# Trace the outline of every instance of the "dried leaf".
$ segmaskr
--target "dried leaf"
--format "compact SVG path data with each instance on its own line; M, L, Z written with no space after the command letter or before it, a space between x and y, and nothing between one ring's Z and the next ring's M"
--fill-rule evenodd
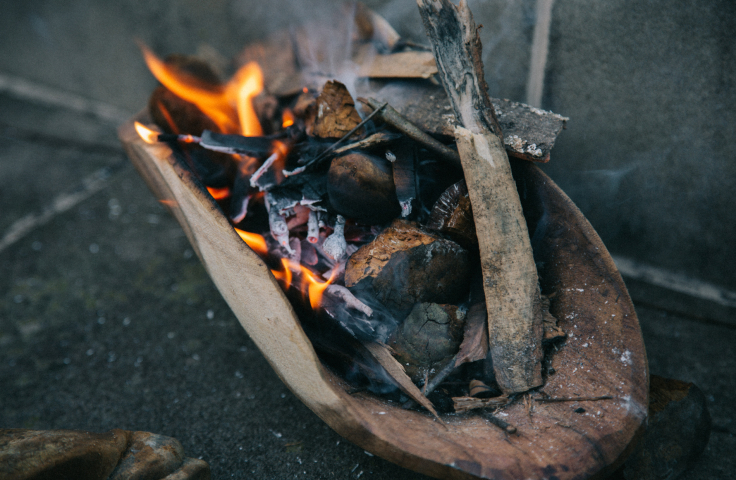
M341 83L336 81L328 81L317 98L316 103L317 112L313 131L313 135L323 138L339 138L344 136L360 123L361 119L355 107L355 102L345 86Z
M489 349L486 306L484 301L476 303L470 307L467 314L465 323L463 340L456 358L455 367L464 363L478 361L486 358Z
M403 366L392 356L388 347L382 343L374 342L370 342L364 344L376 360L380 363L402 391L415 401L424 407L440 420L438 415L432 404L427 398L411 380L405 371Z

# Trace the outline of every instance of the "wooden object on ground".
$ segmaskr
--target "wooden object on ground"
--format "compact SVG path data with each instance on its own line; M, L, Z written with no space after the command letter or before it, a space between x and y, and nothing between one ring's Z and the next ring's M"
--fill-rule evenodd
M36 480L59 479L100 480L151 479L210 480L210 468L206 461L185 457L181 443L174 438L146 432L115 429L104 433L98 433L75 430L48 430L0 429L0 478L7 480Z
M710 436L711 420L705 396L701 390L694 384L652 375L650 381L649 419L646 431L629 458L618 472L612 476L610 480L645 480L674 479L693 466L706 447Z
M324 84L323 88L316 100L316 116L314 125L311 134L321 138L340 138L342 137L360 124L361 119L355 108L355 103L347 89L342 83L335 81L329 81Z
M445 417L445 427L427 413L407 410L367 393L349 393L353 388L322 365L284 293L266 265L239 237L209 194L165 144L147 145L136 135L132 121L122 126L118 134L139 173L180 223L202 263L241 324L287 387L338 433L365 450L410 469L439 478L493 478L503 480L557 476L561 480L584 479L603 475L620 465L646 419L648 387L646 355L636 314L620 275L600 238L574 204L542 171L526 161L514 165L519 187L524 193L522 204L531 229L539 228L538 259L541 263L543 292L558 291L550 305L564 330L575 333L550 358L550 366L556 373L548 377L544 389L550 396L613 395L614 400L595 403L600 415L579 415L566 403L536 404L531 419L521 402L504 407L505 420L518 429L518 435L510 435L473 414Z
M358 96L375 98L378 103L388 102L399 113L423 131L434 136L442 138L452 138L454 134L455 115L443 87L427 81L409 80L373 80L358 89ZM524 104L504 99L491 98L491 102L495 110L499 125L504 133L504 146L509 155L517 158L544 163L550 161L550 153L558 136L565 127L568 118Z
M543 332L537 271L532 252L528 230L506 152L503 146L500 129L488 96L481 59L481 44L472 16L464 1L457 7L448 0L419 0L419 7L426 31L432 44L442 80L460 126L456 127L455 134L471 202L480 251L489 328L490 351L498 384L506 394L522 392L542 385L541 365Z

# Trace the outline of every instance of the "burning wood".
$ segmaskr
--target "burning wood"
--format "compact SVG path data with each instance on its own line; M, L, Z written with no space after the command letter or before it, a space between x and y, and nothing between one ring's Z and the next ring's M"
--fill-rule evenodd
M534 394L502 395L503 376L492 371L499 348L514 351L518 344L501 345L496 310L513 297L486 294L497 278L488 275L488 267L509 259L489 257L489 214L484 195L508 195L507 191L478 186L485 146L500 156L502 152L544 162L565 119L553 114L493 100L500 129L492 122L491 104L476 90L477 103L450 102L434 79L354 79L359 69L354 56L330 64L318 62L327 44L314 43L295 29L270 51L261 51L264 91L258 94L259 75L246 63L234 78L215 85L183 76L152 58L147 59L170 93L195 106L186 111L207 118L188 123L159 111L160 132L140 130L145 142L166 141L169 146L151 146L133 138L130 124L121 133L132 159L153 190L169 205L233 311L280 376L305 403L341 433L379 454L410 459L410 465L436 476L451 474L527 478L548 477L550 465L571 465L566 477L592 474L619 457L644 420L646 364L635 313L604 246L579 211L540 170L523 162L513 162L514 174L524 188L523 203L529 224L541 230L538 253L545 289L559 288L551 309L567 321L575 314L587 317L571 343L548 357L546 384L557 400L538 403L533 422L527 420ZM348 27L339 25L329 33L356 33L345 52L373 49L380 55L423 51L385 30L376 18L357 7ZM337 78L347 82L345 90L367 98L358 108L339 107L333 126L356 113L364 117L350 129L317 137L318 93ZM473 414L456 416L439 436L434 416L403 412L397 405L440 413L486 407L504 410L503 417L519 427L524 445L511 445L493 424L511 434L513 426L480 421ZM599 404L602 415L571 415L563 400L616 391L616 398ZM543 325L545 346L562 336L541 295L533 299L533 330ZM465 83L448 82L440 56L437 65L451 98ZM463 115L471 109L487 125L476 131ZM181 131L178 124L207 124L211 133ZM609 353L613 344L626 348L626 362ZM593 346L584 354L573 347L582 340ZM561 444L552 454L538 445ZM465 125L455 139L454 120ZM374 207L376 199L387 200L388 207ZM467 77L478 76L472 61ZM414 382L401 365L408 362ZM343 92L339 105L351 103ZM466 167L470 158L479 170ZM538 351L544 346L532 335ZM491 135L503 133L503 143Z
M542 347L534 335L544 310L545 342L562 336L548 310L548 300L537 296L535 270L512 280L506 265L527 265L530 257L528 232L520 230L507 237L494 231L499 223L525 225L518 204L499 217L478 201L496 198L498 206L512 202L515 189L507 166L499 182L485 158L502 165L500 130L476 63L467 63L455 74L476 76L474 86L461 95L449 89L447 95L428 84L381 80L366 98L359 98L366 113L362 119L346 86L334 79L317 85L294 66L306 52L293 50L290 38L279 35L285 51L277 55L264 44L245 50L240 61L259 59L263 72L247 62L230 81L222 83L199 63L178 57L161 62L143 46L148 64L164 85L151 95L150 113L166 134L149 133L150 141L165 141L176 147L235 225L264 235L237 230L245 242L260 254L296 306L310 310L315 321L327 322L364 344L374 361L355 361L359 372L374 386L382 378L434 413L426 395L458 373L461 364L485 361L490 351L497 371L481 377L463 393L473 395L480 389L497 396L496 380L506 392L522 391L541 384L538 370ZM432 38L438 62L430 52L406 46L384 20L363 7L356 8L356 19L359 60L365 76L432 76L439 71L444 84L462 85L447 72L447 51L456 39ZM458 129L456 143L432 126L446 123L446 109L441 108L448 98L463 126ZM456 403L456 411L506 403L503 398ZM529 321L522 305L515 319L501 312L529 301L537 314ZM500 118L526 119L531 113L507 108ZM519 277L534 287L532 294L513 290ZM503 142L513 150L519 137L511 126ZM470 281L478 264L483 270L471 292ZM427 104L423 111L408 107L419 97ZM354 344L354 356L369 355ZM391 96L397 91L406 93L406 101ZM392 98L401 111L379 98ZM314 335L325 335L324 328L308 330ZM325 345L326 339L313 337L314 345ZM532 351L530 358L518 358L522 352ZM424 395L412 382L424 385ZM479 110L468 108L470 104L484 106ZM383 369L383 375L365 368ZM515 370L512 376L498 369Z

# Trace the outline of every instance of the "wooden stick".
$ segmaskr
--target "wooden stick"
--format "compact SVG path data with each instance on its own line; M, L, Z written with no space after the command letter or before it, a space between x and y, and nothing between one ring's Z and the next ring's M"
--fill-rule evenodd
M457 152L438 141L423 131L389 105L384 104L383 111L378 114L383 121L406 135L413 140L434 151L455 165L460 166L460 158ZM372 115L383 105L378 101L372 98L357 98L357 100L375 110Z
M457 7L448 0L418 0L419 10L432 45L440 77L460 125L454 130L472 206L481 255L481 263L488 316L490 350L497 382L505 393L523 392L542 384L541 368L543 331L537 274L525 220L496 117L488 95L482 67L480 40L471 14L464 0Z

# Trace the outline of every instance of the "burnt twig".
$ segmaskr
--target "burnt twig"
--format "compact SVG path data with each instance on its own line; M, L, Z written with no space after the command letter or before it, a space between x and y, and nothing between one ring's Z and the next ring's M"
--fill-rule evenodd
M484 416L489 422L505 431L506 433L513 434L517 433L517 428L505 421L490 413L489 413L484 415Z
M455 165L459 167L461 166L460 158L458 153L440 142L424 132L392 107L386 103L382 104L377 100L372 98L358 98L357 100L375 110L372 114L383 108L379 116L383 121L406 135L413 140L438 153L444 158L450 161Z

